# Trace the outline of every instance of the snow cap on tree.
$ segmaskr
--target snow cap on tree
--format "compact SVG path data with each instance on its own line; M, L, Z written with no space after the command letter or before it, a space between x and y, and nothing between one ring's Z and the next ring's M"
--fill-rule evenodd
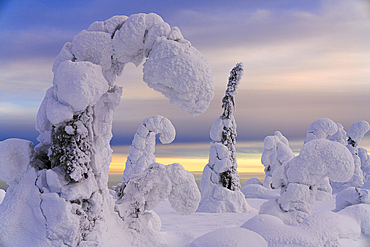
M348 131L347 134L348 140L348 144L352 145L353 147L357 147L364 136L370 129L370 125L369 124L367 121L360 121L351 125L351 127Z
M326 139L330 136L335 134L338 130L338 128L337 124L330 119L326 118L321 118L311 123L307 131L307 136L305 141L303 142L306 143L315 139Z

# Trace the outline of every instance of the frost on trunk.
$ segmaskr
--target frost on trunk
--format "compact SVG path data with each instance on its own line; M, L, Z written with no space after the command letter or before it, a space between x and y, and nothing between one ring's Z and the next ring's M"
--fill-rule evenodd
M159 238L133 234L114 209L115 202L109 192L107 184L112 151L109 144L112 136L113 113L118 107L123 89L113 84L116 77L122 74L125 64L131 62L138 66L145 60L143 80L151 87L168 97L170 101L184 111L194 115L199 115L207 109L213 95L212 73L208 62L182 35L177 27L172 28L156 14L137 14L129 17L123 16L115 16L105 21L94 22L88 29L82 31L64 45L54 62L52 70L54 74L53 85L47 91L38 111L36 129L40 134L38 138L39 143L34 149L30 142L16 139L11 139L0 143L0 178L10 186L0 207L0 246L112 246L118 242L123 246L130 246L134 244L141 246L154 246L160 244Z
M156 134L160 134L159 139L163 144L169 144L174 140L176 133L175 129L170 120L162 116L156 115L145 119L138 129L135 135L131 145L129 149L129 155L126 162L126 167L122 179L123 182L128 180L132 176L135 174L140 174L146 169L153 163L155 162L155 155L154 157L156 139L155 138Z
M210 136L212 140L209 155L209 163L205 166L200 183L200 187L202 198L199 206L198 211L203 212L245 212L251 210L240 190L240 183L237 168L235 144L236 140L236 123L233 114L233 109L235 105L234 97L237 92L236 90L243 74L243 63L238 63L231 71L225 95L222 101L223 114L215 121L210 132Z

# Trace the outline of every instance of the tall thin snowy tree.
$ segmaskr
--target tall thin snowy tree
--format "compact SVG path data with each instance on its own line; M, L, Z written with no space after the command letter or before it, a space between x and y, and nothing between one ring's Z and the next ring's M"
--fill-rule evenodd
M243 63L239 63L231 70L226 92L222 100L223 113L220 117L223 122L230 123L223 126L221 143L227 147L229 151L229 158L232 165L229 169L225 171L220 174L220 181L223 186L231 190L241 189L239 178L237 170L236 153L235 145L237 136L235 119L233 113L233 108L236 109L234 97L237 93L237 89L244 71L243 70Z
M235 119L233 113L235 109L235 101L234 97L237 93L237 89L243 72L243 63L238 63L231 71L225 95L222 100L223 113L213 124L210 132L210 136L212 140L209 155L209 161L204 169L200 183L201 197L201 201L197 212L246 212L251 210L243 194L240 190L241 187L237 170L236 153L235 145L237 136Z

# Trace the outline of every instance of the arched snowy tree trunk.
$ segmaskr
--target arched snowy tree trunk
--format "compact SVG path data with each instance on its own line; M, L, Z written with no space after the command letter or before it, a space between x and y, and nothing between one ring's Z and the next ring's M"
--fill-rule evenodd
M74 37L71 43L66 43L55 60L53 67L54 76L53 85L47 92L38 112L36 128L40 133L39 142L34 152L26 148L16 152L24 154L26 163L21 163L22 169L16 174L9 172L11 168L4 163L0 165L0 179L4 179L4 174L9 175L10 186L3 201L0 205L0 246L22 246L26 245L43 246L111 246L113 242L123 246L130 246L133 240L132 235L114 209L114 201L109 192L107 184L112 151L109 144L112 134L113 113L119 105L123 88L114 85L115 77L121 74L125 64L131 62L138 66L147 57L144 67L144 80L149 86L162 93L181 109L193 115L199 115L207 109L213 95L212 73L209 65L202 55L184 38L177 27L172 28L156 14L137 14L129 17L123 16L115 16L105 21L94 22L91 26ZM156 238L149 238L138 234L135 243L140 246L151 246L160 244ZM12 213L15 209L28 215L23 219L15 219ZM19 145L20 141L11 139L10 143L3 144L3 152L9 151L8 145ZM5 153L5 157L18 165L20 161Z

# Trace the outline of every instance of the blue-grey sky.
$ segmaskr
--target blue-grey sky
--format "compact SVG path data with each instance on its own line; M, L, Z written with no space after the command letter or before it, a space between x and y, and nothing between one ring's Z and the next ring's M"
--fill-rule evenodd
M176 142L208 142L210 126L221 113L221 100L226 88L229 72L236 63L243 62L246 69L236 98L237 110L235 115L238 126L238 139L260 141L278 129L290 139L304 139L309 124L319 118L326 117L341 123L348 130L351 124L360 120L370 121L370 8L368 0L286 0L194 1L150 1L146 0L130 1L66 1L28 0L4 1L0 2L0 140L12 137L24 138L36 142L37 133L34 129L37 111L46 91L52 84L53 75L51 69L53 62L63 45L95 21L103 21L114 15L129 15L137 13L157 13L172 26L178 26L184 35L208 60L214 72L215 97L206 113L195 118L181 111L160 94L147 87L142 80L142 66L128 65L116 83L124 88L121 104L115 115L112 145L129 144L136 130L144 118L156 114L163 115L172 121L177 130Z

